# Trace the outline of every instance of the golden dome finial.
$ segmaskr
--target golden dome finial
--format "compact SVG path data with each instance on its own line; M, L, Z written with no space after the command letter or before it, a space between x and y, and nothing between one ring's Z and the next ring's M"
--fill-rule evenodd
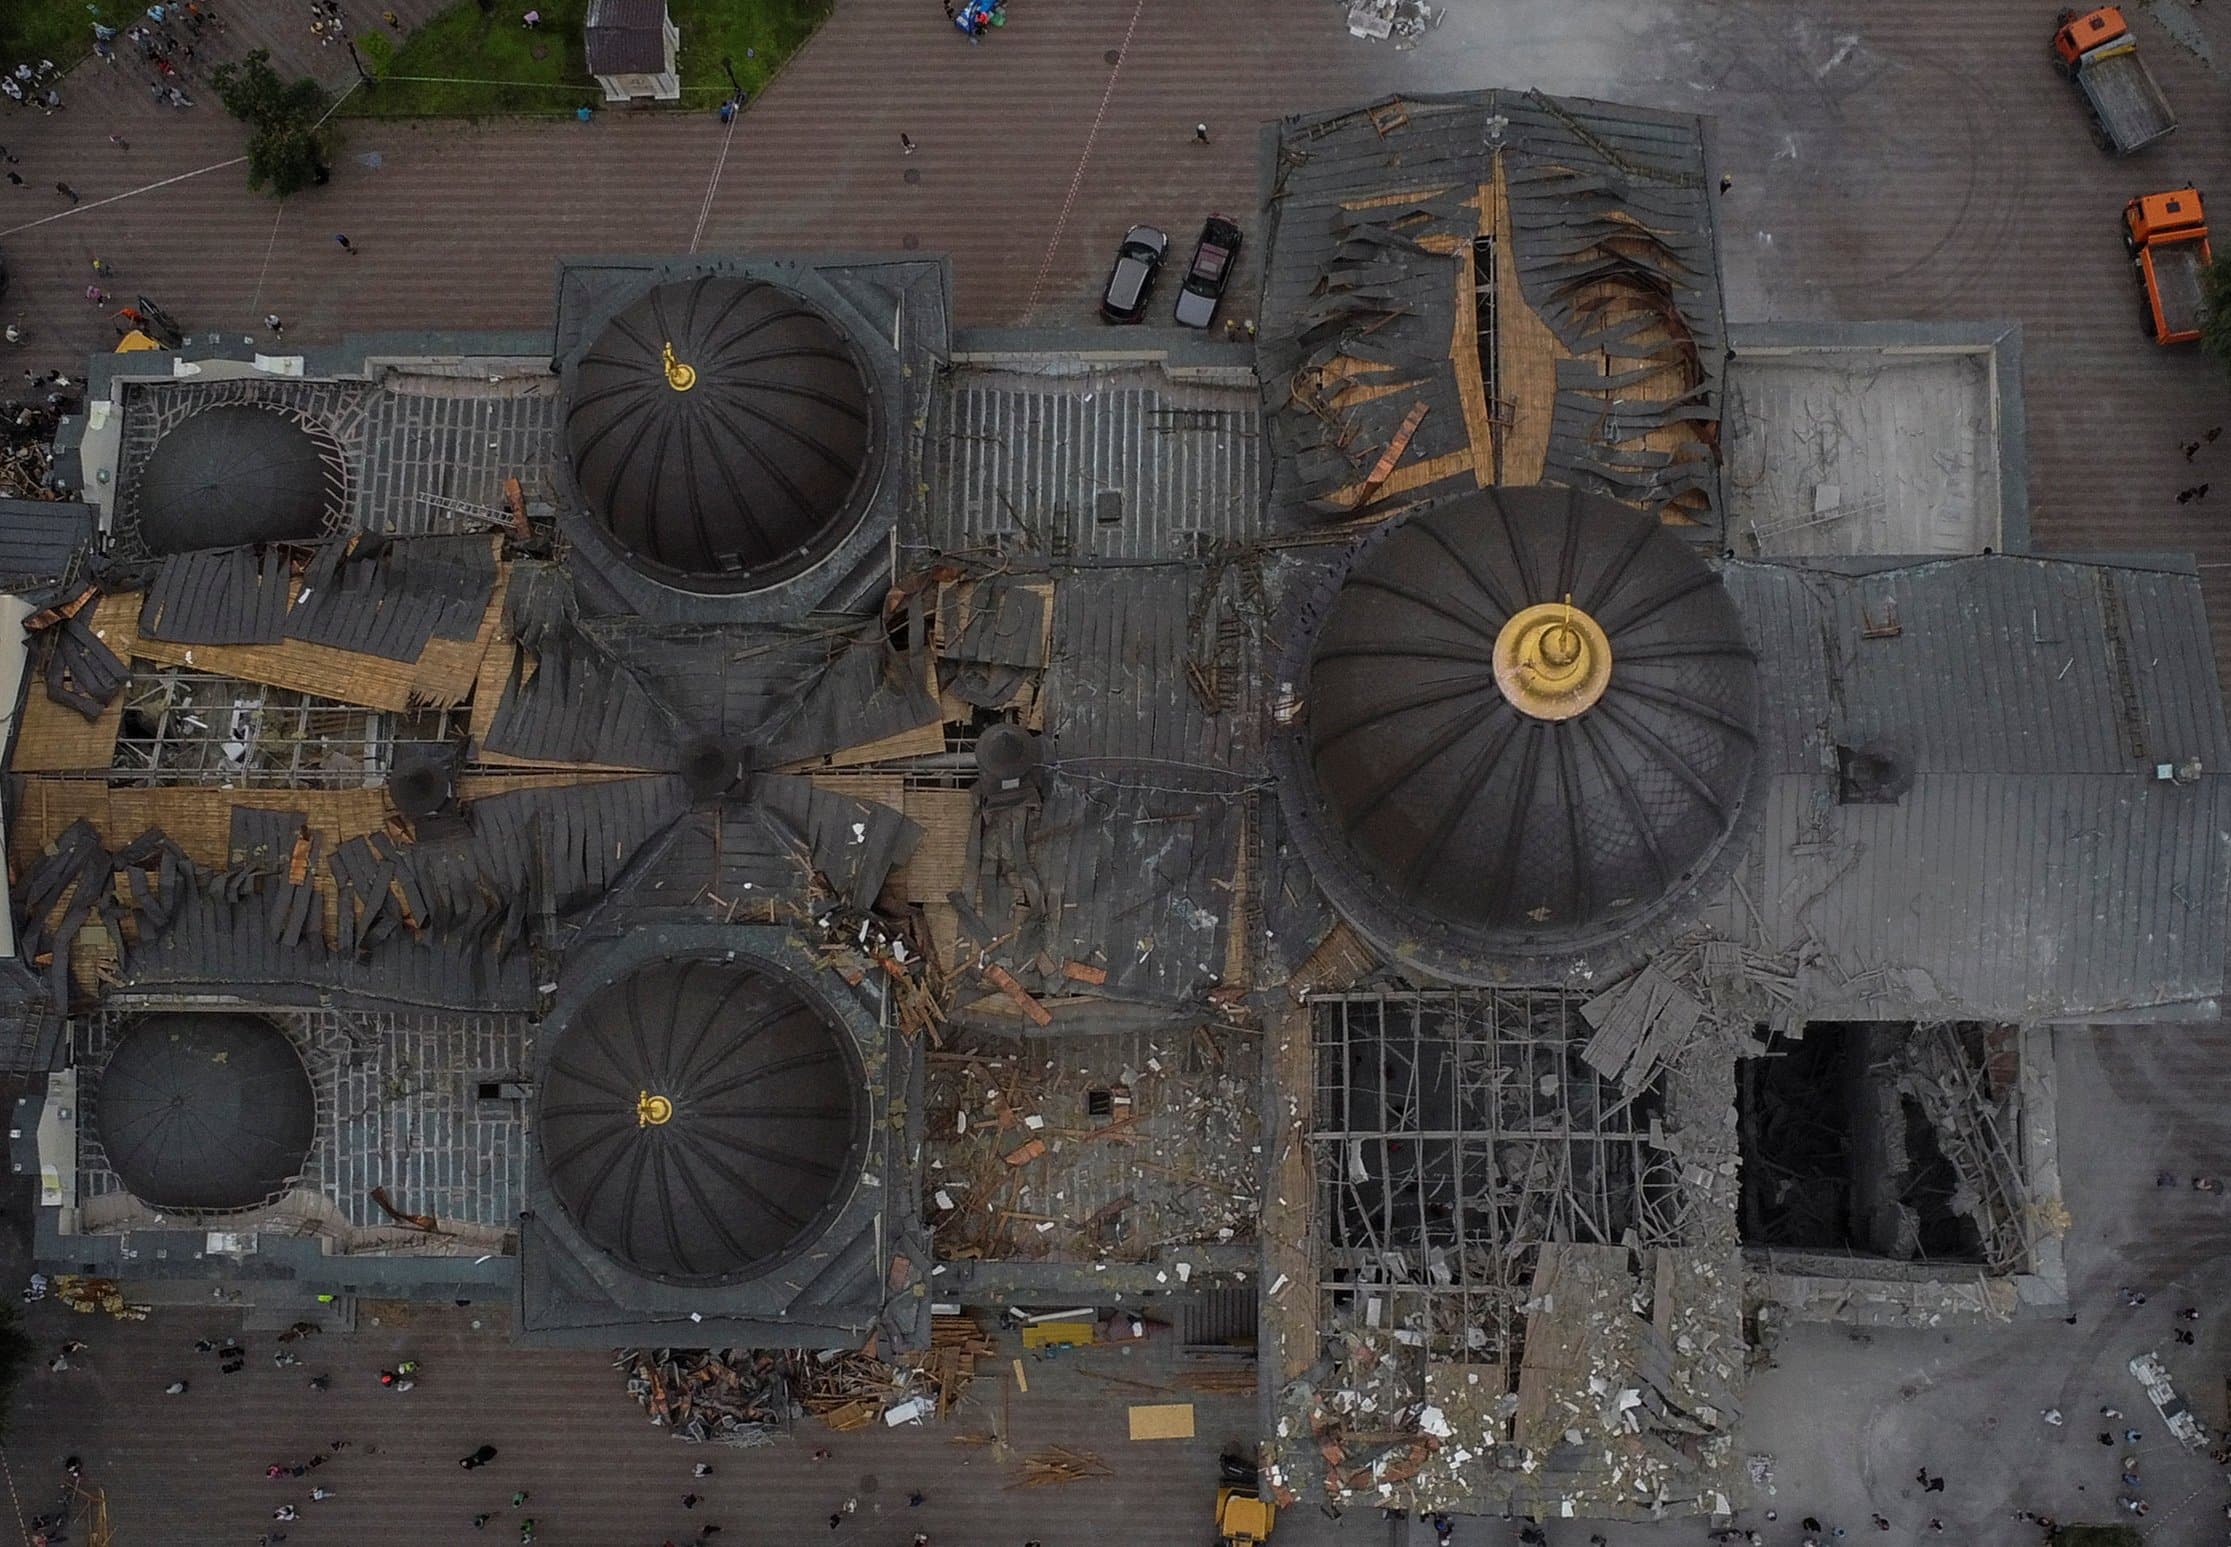
M1608 636L1593 618L1574 607L1568 594L1562 601L1528 606L1509 619L1499 632L1494 649L1493 668L1500 691L1521 712L1538 719L1560 721L1576 717L1599 701L1609 682L1612 662Z
M662 365L668 385L677 392L687 392L695 386L697 375L694 367L677 360L671 340L662 345Z
M673 1108L669 1098L644 1091L640 1093L635 1107L639 1128L667 1123L672 1116Z

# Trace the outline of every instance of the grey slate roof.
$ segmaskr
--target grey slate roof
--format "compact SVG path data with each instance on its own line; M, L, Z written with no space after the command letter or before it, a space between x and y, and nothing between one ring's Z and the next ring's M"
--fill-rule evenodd
M2072 1019L2193 1005L2223 992L2231 870L2231 754L2197 577L2163 569L1998 556L1906 563L1731 564L1726 573L1768 671L1764 744L1770 780L1758 844L1731 905L1736 925L1804 962L1799 985L1814 1018L1947 1017L2028 1021ZM1838 804L1837 747L1883 752L1913 779L1897 804ZM2203 771L2191 785L2159 780L2155 765L2198 759Z
M15 593L38 591L64 583L74 576L85 550L91 545L96 511L92 506L69 501L43 501L9 498L0 500L0 592Z

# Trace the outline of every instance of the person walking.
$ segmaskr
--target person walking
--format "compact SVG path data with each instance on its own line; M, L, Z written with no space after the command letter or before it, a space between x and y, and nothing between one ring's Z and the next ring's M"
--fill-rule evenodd
M1194 131L1194 138L1196 142L1204 145L1210 143L1209 128L1205 122L1197 122Z
M80 202L80 195L68 182L58 180L54 185L57 192L67 198L73 206Z
M909 133L902 131L899 136L902 147L902 154L911 155L916 147Z
M493 1460L498 1453L495 1447L483 1444L470 1454L461 1459L460 1464L463 1469L472 1470L484 1466Z
M283 338L284 325L277 313L268 313L264 319L264 324L276 336ZM392 1385L394 1378L391 1372L382 1372L381 1381L382 1385Z
M109 141L120 149L127 151L131 148L129 143L121 134L111 132L108 137Z
M335 240L339 247L353 256L357 252L347 234L336 234Z

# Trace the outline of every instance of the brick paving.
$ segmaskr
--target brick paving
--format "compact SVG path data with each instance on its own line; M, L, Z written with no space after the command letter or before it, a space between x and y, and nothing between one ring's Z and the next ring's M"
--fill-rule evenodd
M722 1524L721 1547L828 1542L833 1547L904 1547L919 1529L939 1547L1012 1546L1033 1535L1056 1547L1091 1539L1142 1547L1195 1547L1208 1538L1217 1452L1249 1432L1251 1398L1196 1397L1196 1440L1135 1445L1127 1439L1125 1403L1174 1399L1086 1378L1072 1356L1028 1362L1031 1392L1010 1397L1007 1420L1017 1455L1057 1444L1092 1450L1119 1468L1119 1477L1051 1490L1003 1491L1010 1463L957 1436L988 1436L1001 1421L1000 1384L988 1370L944 1426L834 1434L809 1419L793 1439L751 1451L685 1445L646 1423L607 1355L508 1348L502 1307L415 1309L367 1303L352 1337L313 1337L293 1346L301 1365L276 1368L271 1334L243 1334L248 1368L231 1377L189 1345L239 1332L237 1312L163 1308L142 1325L72 1315L42 1302L29 1317L43 1345L78 1336L93 1345L77 1370L30 1375L9 1427L8 1465L19 1497L38 1510L65 1454L82 1456L88 1481L106 1487L119 1543L190 1547L247 1547L264 1530L285 1530L293 1547L514 1542L522 1515L535 1518L537 1547L647 1547L691 1540L702 1524ZM1172 1351L1165 1335L1128 1358L1110 1349L1091 1354L1085 1367L1148 1382L1167 1382ZM265 1466L298 1462L338 1437L353 1445L304 1480L267 1481ZM382 1390L376 1372L408 1357L424 1365L411 1393ZM462 1473L456 1459L484 1442L500 1451L486 1471ZM300 1521L275 1527L270 1511L292 1501ZM827 1522L849 1497L859 1506L837 1532ZM308 1390L309 1374L330 1373L328 1392ZM309 1502L313 1482L335 1490L331 1501ZM483 1510L495 1516L483 1537L469 1523ZM190 1390L174 1399L161 1388L183 1376ZM525 1511L507 1507L516 1489L531 1494ZM696 1460L714 1465L711 1478L691 1477ZM679 1502L690 1491L705 1499L693 1512Z

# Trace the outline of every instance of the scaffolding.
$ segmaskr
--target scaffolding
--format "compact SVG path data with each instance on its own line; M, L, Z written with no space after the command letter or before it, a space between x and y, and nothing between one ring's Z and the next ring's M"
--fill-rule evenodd
M1659 1081L1631 1091L1589 1066L1580 1056L1593 1031L1579 1014L1580 998L1554 991L1331 994L1312 999L1317 1087L1312 1153L1323 1245L1319 1286L1336 1318L1361 1312L1365 1325L1402 1327L1430 1349L1519 1368L1526 1299L1540 1245L1559 1242L1652 1248L1685 1244L1679 1165L1652 1137L1664 1103Z

